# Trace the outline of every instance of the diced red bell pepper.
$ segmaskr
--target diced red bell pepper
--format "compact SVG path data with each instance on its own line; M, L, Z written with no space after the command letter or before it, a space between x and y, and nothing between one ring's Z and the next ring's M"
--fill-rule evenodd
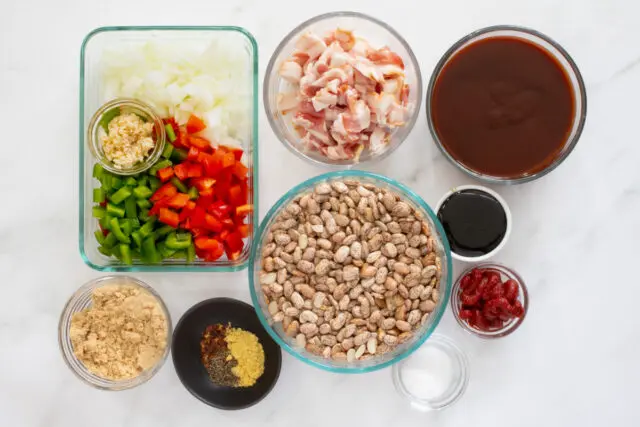
M204 258L206 262L213 262L217 260L222 256L224 252L224 248L221 244L217 249L213 249L207 252Z
M187 174L189 178L195 178L202 177L203 173L203 166L200 164L196 163L192 163L188 165Z
M178 132L176 132L176 139L173 144L177 147L181 148L185 148L188 149L189 147L189 137L185 129L183 128L179 128Z
M180 223L184 223L189 219L193 212L196 206L195 202L189 200L181 211L179 215Z
M173 196L172 196L168 202L168 206L175 209L181 209L185 207L187 203L190 199L188 194L183 193L179 193Z
M241 251L244 246L244 243L239 233L237 232L231 232L226 236L225 241L226 246L233 252L240 251Z
M177 228L179 224L179 214L167 208L160 208L159 221L172 227Z
M156 190L156 192L152 195L150 199L152 202L156 202L166 197L171 197L178 193L177 188L171 183L166 183Z
M171 166L164 168L157 171L157 176L162 182L166 182L170 180L174 175L174 173L173 169Z
M240 217L245 216L253 212L253 205L251 204L247 204L240 206L236 207L236 215Z
M198 161L199 153L200 155L200 151L197 147L191 146L193 147L189 147L187 158L188 160L193 161Z
M223 227L223 224L211 214L206 214L205 216L206 228L216 233L222 231Z
M205 236L209 233L206 229L200 228L193 228L192 227L191 232L195 239L196 238L200 236Z
M214 194L214 193L213 189L209 188L201 191L199 191L199 197L208 197L212 199Z
M248 168L239 161L236 161L232 168L232 172L238 179L242 179L246 178L248 172Z
M237 230L240 235L242 238L246 238L249 237L249 225L247 224L242 224L237 227Z
M207 210L220 220L228 218L233 210L233 208L221 201L216 202L211 204L210 205Z
M229 190L229 201L232 205L236 206L240 206L241 205L246 204L247 201L243 193L243 191L240 185L233 185Z
M184 162L174 167L174 172L177 177L182 181L183 181L188 178L188 164Z
M202 228L206 227L206 222L205 220L206 212L204 208L200 206L196 206L190 218L192 227L197 228Z
M201 131L205 129L206 125L203 120L202 120L198 117L192 114L189 118L186 127L188 133L196 133Z
M232 230L236 229L235 223L234 223L232 219L228 218L226 218L221 221L225 228Z
M224 156L224 152L218 148L209 158L204 159L203 164L204 164L207 176L213 177L217 177L217 176L223 168L222 165Z
M236 163L235 156L232 152L225 152L225 153L222 160L222 167L225 168L233 166Z
M218 240L205 236L200 236L195 239L195 243L196 247L202 250L207 250L207 251L220 248L222 245Z
M207 194L203 195L201 194L197 200L196 198L196 205L204 209L205 210L207 210L209 206L213 203L213 198L211 194ZM210 190L205 190L208 191L212 191Z
M241 148L235 147L225 146L228 152L229 151L233 153L236 161L239 162L241 161L243 155L243 151Z
M193 178L192 183L198 190L200 195L202 195L202 191L212 188L216 182L216 179L215 179L208 177L202 177L200 178L194 179Z
M198 148L199 150L206 151L211 149L211 147L210 142L206 139L198 136L190 135L189 138L189 145Z

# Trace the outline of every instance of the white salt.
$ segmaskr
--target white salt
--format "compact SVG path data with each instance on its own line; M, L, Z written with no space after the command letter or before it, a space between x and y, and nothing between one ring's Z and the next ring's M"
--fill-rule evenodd
M408 393L419 399L430 400L439 398L447 391L451 384L453 379L453 366L450 356L438 347L426 344L425 346L417 351L407 360L402 368L401 373L402 381Z

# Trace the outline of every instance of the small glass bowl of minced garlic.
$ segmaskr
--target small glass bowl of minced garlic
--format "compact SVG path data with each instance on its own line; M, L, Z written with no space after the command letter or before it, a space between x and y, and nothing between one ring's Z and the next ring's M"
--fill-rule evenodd
M140 173L150 168L161 157L166 141L165 127L162 120L148 104L135 99L119 98L108 102L98 109L90 121L86 136L88 146L94 157L106 170L119 175L132 175Z

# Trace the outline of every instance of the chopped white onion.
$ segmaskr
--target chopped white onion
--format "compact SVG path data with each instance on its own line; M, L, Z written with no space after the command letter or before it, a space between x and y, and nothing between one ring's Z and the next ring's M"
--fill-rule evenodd
M130 45L116 49L105 50L103 58L104 70L103 95L104 101L123 96L136 98L151 105L163 117L173 116L179 124L185 124L192 113L203 119L208 128L201 133L214 144L241 145L241 141L249 141L251 130L251 97L250 62L242 46L214 41L207 45L181 42L174 43L156 41Z

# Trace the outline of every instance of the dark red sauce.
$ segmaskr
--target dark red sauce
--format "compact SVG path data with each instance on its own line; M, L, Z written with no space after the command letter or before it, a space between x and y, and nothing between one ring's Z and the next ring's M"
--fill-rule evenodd
M431 102L432 118L435 130L442 144L452 157L470 169L483 174L507 178L515 178L533 174L544 169L556 159L565 145L571 130L575 109L575 105L569 77L554 57L542 48L523 39L512 37L492 37L474 42L457 52L442 69L435 83Z

